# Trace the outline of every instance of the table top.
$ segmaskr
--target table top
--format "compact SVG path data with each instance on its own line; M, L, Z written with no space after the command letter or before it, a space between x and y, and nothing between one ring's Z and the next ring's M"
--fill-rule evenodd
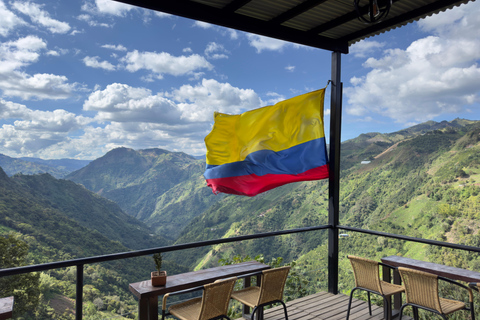
M14 297L12 296L4 298L2 298L0 300L0 319L6 319L11 318L13 310Z
M405 267L431 273L454 280L462 281L467 282L480 282L480 272L473 271L449 266L418 260L394 255L387 257L381 259L383 263L396 267Z
M257 272L271 268L269 265L263 264L256 261L243 262L243 263L228 265L206 269L190 272L169 276L167 276L167 281L165 286L155 287L151 286L151 280L147 280L130 284L129 288L132 293L139 298L144 298L154 296L162 295L166 293L188 289L207 284L219 279L245 275L248 274Z

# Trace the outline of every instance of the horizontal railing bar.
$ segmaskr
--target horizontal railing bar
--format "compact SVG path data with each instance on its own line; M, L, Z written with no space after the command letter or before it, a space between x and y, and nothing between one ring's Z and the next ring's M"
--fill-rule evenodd
M219 239L210 240L176 245L139 250L128 252L110 254L106 255L83 258L74 259L63 261L47 263L43 264L26 266L4 269L0 270L0 277L1 277L32 272L36 272L60 268L64 268L74 266L86 264L91 264L136 257L153 254L158 252L162 253L213 245L250 240L268 237L319 230L331 228L327 225L307 227L286 230L248 235Z
M242 241L289 234L313 231L331 228L333 226L325 225L320 226L308 227L271 232L227 238L210 240L176 245L139 250L128 252L110 254L106 255L83 258L74 259L63 261L4 269L0 269L0 277L32 272L36 272L85 264L90 264L110 261L130 258L153 254L159 252L168 252L207 246L219 244ZM433 240L417 238L408 236L400 235L377 231L338 225L338 229L347 230L367 234L382 236L386 237L438 246L475 252L480 252L479 247L461 245Z
M383 232L371 230L357 228L339 225L338 229L348 230L367 234L383 236L407 241L411 241L421 243L443 247L446 247L454 249L458 249L467 251L478 252L480 253L480 248L471 246L461 245L452 243L426 239L418 238L407 236L394 234Z

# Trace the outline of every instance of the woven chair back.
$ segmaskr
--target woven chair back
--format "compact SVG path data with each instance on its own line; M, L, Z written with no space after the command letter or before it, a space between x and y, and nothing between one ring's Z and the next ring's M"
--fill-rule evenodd
M351 263L354 274L355 282L355 286L358 287L374 291L379 293L382 295L384 294L380 283L379 270L379 262L361 257L349 255L348 257Z
M265 270L262 273L261 283L260 288L259 300L256 306L269 302L283 299L284 288L286 281L290 268L290 266L281 267Z
M218 280L213 283L205 285L203 294L202 299L201 312L200 310L199 320L207 320L224 315L227 316L228 307L231 295L235 284L236 278L235 278L231 278L223 280Z
M407 268L399 267L398 269L405 287L406 301L407 303L411 303L426 307L438 311L436 312L442 313L438 291L438 279L436 275L420 271Z

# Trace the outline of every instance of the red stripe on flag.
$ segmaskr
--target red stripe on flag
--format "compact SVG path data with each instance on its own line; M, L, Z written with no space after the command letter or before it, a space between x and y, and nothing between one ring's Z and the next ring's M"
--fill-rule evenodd
M296 175L280 174L267 174L262 176L258 176L254 174L250 175L230 177L226 178L207 179L207 185L212 188L213 192L216 194L220 192L239 195L254 196L258 194L283 185L290 183L302 181L318 180L328 178L328 164L312 169Z

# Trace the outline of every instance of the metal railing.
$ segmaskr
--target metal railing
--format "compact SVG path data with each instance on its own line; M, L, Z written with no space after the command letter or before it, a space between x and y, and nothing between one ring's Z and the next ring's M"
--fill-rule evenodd
M76 297L75 312L77 320L81 320L83 316L83 277L84 265L110 261L119 260L149 255L156 253L162 253L214 245L269 237L327 229L331 227L327 225L322 226L306 227L272 232L218 239L161 247L112 254L55 262L36 265L25 266L5 269L0 269L0 277L29 273L34 272L38 272L61 268L76 266L77 270L76 275Z
M76 283L76 319L81 320L83 316L83 275L84 265L131 258L154 254L158 252L162 253L208 246L220 244L250 240L298 233L329 229L343 230L362 233L415 242L461 250L480 253L480 248L476 247L456 244L432 240L394 234L339 225L335 227L327 225L299 228L272 232L218 239L161 247L98 256L34 265L4 269L0 269L0 277L22 274L33 272L38 272L61 268L76 266L77 270Z

